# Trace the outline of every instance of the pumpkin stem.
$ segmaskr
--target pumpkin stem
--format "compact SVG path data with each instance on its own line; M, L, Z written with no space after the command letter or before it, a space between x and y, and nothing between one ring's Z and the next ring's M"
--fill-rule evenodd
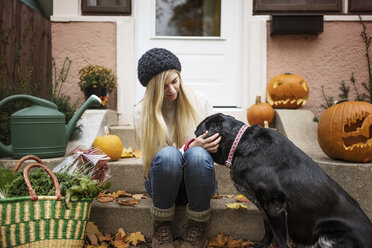
M105 136L109 136L109 130L107 126L104 126L104 134Z
M291 73L287 72L285 73L283 74L285 75L294 75Z
M261 96L256 96L256 100L255 104L260 104L261 102Z

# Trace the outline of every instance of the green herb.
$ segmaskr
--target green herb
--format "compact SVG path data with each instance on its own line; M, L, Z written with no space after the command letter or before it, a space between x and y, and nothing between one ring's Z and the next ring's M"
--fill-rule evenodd
M54 186L50 177L43 169L37 168L32 171L29 175L30 183L34 190L37 195L54 195ZM20 171L16 173L16 177L9 186L9 190L8 194L12 197L23 196L28 196L29 192L26 184L23 177L23 173L24 172ZM61 188L61 194L65 196L67 189L78 183L77 179L71 176L64 173L55 173L56 176L60 184Z
M98 195L100 191L109 189L112 185L110 183L106 183L103 187L98 187L98 180L94 180L89 176L83 176L85 177L78 178L76 179L80 182L78 184L73 186L67 190L66 195L66 202L67 206L70 201L76 201L83 198L96 198Z
M70 201L76 201L83 198L96 198L100 191L109 189L112 185L110 183L106 183L104 186L98 187L98 180L93 180L90 176L78 177L75 175L77 174L69 175L66 173L55 173L60 185L61 194L66 197L66 201L67 205ZM30 182L36 194L41 196L54 195L54 186L50 177L43 169L37 168L32 171L29 175ZM15 174L15 179L10 182L8 189L8 195L11 197L24 196L28 196L29 192L26 184L23 177L23 172L20 171Z
M0 199L5 198L6 198L9 196L8 192L8 188L12 181L16 178L14 172L10 170L4 168L0 168Z

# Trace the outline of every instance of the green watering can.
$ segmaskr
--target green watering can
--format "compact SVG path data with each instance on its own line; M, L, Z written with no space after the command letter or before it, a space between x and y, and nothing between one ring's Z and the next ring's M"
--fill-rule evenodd
M67 143L74 127L86 109L90 106L99 106L102 102L97 96L91 95L82 106L74 115L67 125L65 125L65 115L58 111L56 104L46 100L32 96L19 94L10 96L0 101L0 108L8 102L16 100L25 100L31 102L31 106L20 110L12 114L10 118L11 144L7 146L0 142L0 152L14 158L20 158L26 155L34 155L43 158L59 157L65 155Z

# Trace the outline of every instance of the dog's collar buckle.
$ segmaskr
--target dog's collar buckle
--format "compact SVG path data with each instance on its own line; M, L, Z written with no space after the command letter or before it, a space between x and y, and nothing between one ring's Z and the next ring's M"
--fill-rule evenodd
M233 156L234 152L238 145L241 138L248 127L249 126L244 124L240 129L237 134L231 147L230 150L228 157L228 158L225 163L225 166L229 168L231 167Z

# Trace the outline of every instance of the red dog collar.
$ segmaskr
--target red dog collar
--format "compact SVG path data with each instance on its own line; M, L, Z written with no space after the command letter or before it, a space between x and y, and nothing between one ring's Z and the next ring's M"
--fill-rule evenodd
M229 153L228 158L225 163L226 167L230 168L232 163L233 155L237 146L238 146L240 140L246 130L249 126L247 125L243 125L240 129L236 136L234 141L232 145Z

